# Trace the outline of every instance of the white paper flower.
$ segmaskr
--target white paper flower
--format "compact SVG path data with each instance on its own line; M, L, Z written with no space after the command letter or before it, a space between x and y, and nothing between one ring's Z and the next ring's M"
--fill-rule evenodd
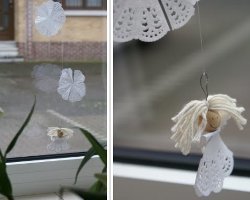
M68 139L72 137L74 132L73 130L66 128L53 127L49 127L47 131L47 135L51 137L51 139L56 138L64 138Z
M85 81L85 77L80 70L74 70L74 74L71 68L66 68L68 69L63 69L61 75L59 82L59 85L57 90L64 100L69 100L67 101L74 102L79 101L85 96L86 92L86 87L84 81Z
M177 29L185 25L193 15L195 10L194 7L195 3L200 0L160 0L162 4L164 9L162 9L158 0L114 0L114 41L119 42L125 42L129 41L133 39L138 39L142 41L148 42L152 42L157 40L161 38L166 35L168 31Z
M49 0L38 7L37 9L35 21L35 26L39 33L45 36L52 36L57 34L58 32L62 27L65 22L66 19L64 11L61 4L59 2L55 2L51 0Z
M42 64L34 66L31 76L35 79L34 80L33 82L36 88L44 92L49 93L56 92L58 85L58 81L60 77L61 73L61 70L59 66L51 64Z

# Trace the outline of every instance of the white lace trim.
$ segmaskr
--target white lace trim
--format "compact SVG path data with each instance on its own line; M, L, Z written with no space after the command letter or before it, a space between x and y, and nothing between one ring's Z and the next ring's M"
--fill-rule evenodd
M162 10L159 3L158 3L153 0L127 0L125 5L122 9L120 3L114 7L119 10L114 10L114 40L118 42L126 42L133 39L138 39L142 41L149 42L155 41L159 39L165 35L170 29L165 18Z
M164 8L170 22L171 28L174 30L179 28L185 25L190 19L194 14L195 9L193 5L189 1L181 0L161 0L163 4Z
M133 39L138 39L142 41L148 42L152 42L157 40L161 38L166 35L168 31L177 29L185 25L193 15L195 10L194 5L198 0L160 0L162 4L164 9L162 9L158 0L114 0L114 41L119 42L125 42L129 41ZM169 25L165 16L166 15L168 19L170 24Z

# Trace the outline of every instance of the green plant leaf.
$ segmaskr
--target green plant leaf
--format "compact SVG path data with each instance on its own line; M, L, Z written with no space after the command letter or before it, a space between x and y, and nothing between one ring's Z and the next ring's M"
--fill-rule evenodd
M29 122L31 118L34 111L34 110L36 103L36 96L32 107L30 112L25 121L15 136L12 140L7 148L7 149L4 156L6 159L7 154L12 150L16 143L19 137Z
M95 176L107 189L107 174L105 173L99 173L95 174Z
M84 129L80 128L79 128L80 130L85 136L91 144L96 153L100 156L100 158L105 165L106 167L107 163L107 152L104 148L95 138L91 133Z
M78 176L80 172L84 166L92 157L92 156L97 155L97 154L92 146L86 153L82 161L81 162L76 174L75 179L74 185L75 184L77 183ZM101 144L104 148L106 145L107 144L101 143ZM103 168L106 169L106 166Z
M0 151L0 163L3 162L5 162L5 159L2 153L1 148Z
M89 191L83 189L68 187L64 187L66 188L61 188L59 192L59 194L61 197L62 198L64 190L65 191L69 191L75 194L85 200L107 200L107 196L106 192L99 193L98 191L98 193Z
M89 189L90 192L98 193L99 191L99 193L102 192L106 192L107 190L106 186L100 181L98 179Z
M93 156L96 154L94 149L93 147L89 149L86 153L82 161L81 162L76 174L75 179L74 185L75 184L76 184L78 177L79 174L83 167L92 157Z
M12 188L11 183L8 176L6 169L6 165L5 160L5 159L1 161L3 162L0 162L0 193L9 199L9 200L13 200L14 199L12 195Z
M107 171L107 166L104 166L103 171L102 169L102 173L108 172Z
M4 113L3 109L0 107L0 116L1 118Z

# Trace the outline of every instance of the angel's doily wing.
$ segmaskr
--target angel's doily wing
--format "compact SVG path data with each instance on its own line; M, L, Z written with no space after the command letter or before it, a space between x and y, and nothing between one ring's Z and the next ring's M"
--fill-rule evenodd
M114 41L121 42L126 42L131 40L134 39L134 34L135 30L134 29L136 26L136 10L137 10L135 6L138 0L129 0L121 2L120 0L116 0L118 1L114 1L114 22L113 33Z
M85 78L85 77L80 70L75 70L74 73L74 75L72 69L68 68L67 69L63 69L62 72L59 82L59 85L57 90L64 100L69 100L67 101L74 102L79 101L85 96L86 92L86 87L84 82Z
M229 150L221 139L219 134L214 136L213 136L209 142L207 144L204 151L203 156L200 162L197 174L194 188L198 196L207 196L212 192L213 192L217 193L221 191L225 177L229 176L231 173L233 169L234 163L233 157L233 153Z
M152 0L127 0L125 5L124 4L122 9L121 3L119 6L114 6L119 8L118 13L117 10L115 16L118 18L114 20L114 41L121 42L125 42L134 39L138 39L142 41L151 42L155 41L162 37L170 30L166 20L164 14L158 1Z
M61 70L59 66L51 64L42 64L34 66L34 67L31 75L33 79L33 82L36 88L44 92L49 93L56 92L58 85L58 81L60 77L61 73Z
M194 5L200 0L186 0L186 1L192 3L190 4Z
M194 5L198 0L160 0L161 4L162 4L164 9L162 9L160 4L158 0L114 0L114 41L119 42L125 42L129 41L133 39L138 39L147 42L152 42L157 40L161 38L166 35L169 30L174 30L179 28L185 25L190 19L194 14L195 10Z
M179 28L185 25L190 19L194 14L195 9L194 7L194 3L197 1L195 0L161 0L162 3L168 18L171 26L171 29L174 30Z
M115 24L122 10L123 9L126 2L127 1L121 0L114 0L113 3L113 8L114 6L113 11L113 20L114 24Z
M138 34L137 38L143 41L150 42L151 42L155 41L163 37L170 29L168 25L163 12L161 8L159 3L153 0L148 0L146 1L141 1L141 7L139 7L138 18L137 22Z
M55 2L51 0L49 0L38 7L37 9L35 21L35 26L39 33L46 36L52 36L57 34L58 32L62 27L66 19L63 8L59 2Z

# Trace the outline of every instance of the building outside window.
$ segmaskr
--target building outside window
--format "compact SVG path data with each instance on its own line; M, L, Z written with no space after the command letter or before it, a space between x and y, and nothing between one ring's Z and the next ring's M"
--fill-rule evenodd
M107 1L105 0L61 0L63 7L67 10L75 10L73 9L80 10L106 10L107 6Z

